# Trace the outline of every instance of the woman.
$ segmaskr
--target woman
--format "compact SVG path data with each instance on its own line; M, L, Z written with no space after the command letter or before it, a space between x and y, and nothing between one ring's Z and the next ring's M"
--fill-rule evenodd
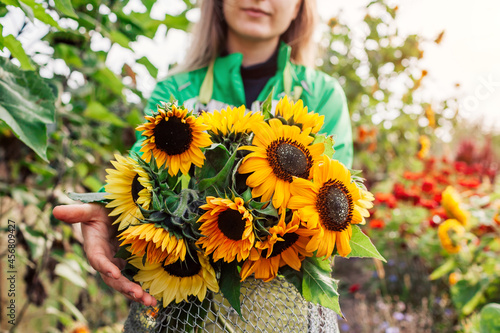
M208 110L220 109L226 105L239 106L243 104L254 110L273 90L273 102L285 94L302 99L308 108L325 116L324 132L335 135L335 158L349 166L352 162L352 138L350 122L344 93L336 80L320 72L304 66L311 64L314 58L312 34L314 30L316 0L203 0L201 7L201 19L194 29L192 45L185 64L166 80L158 83L146 108L146 113L150 113L160 101L166 101L172 96L188 108ZM156 300L139 286L122 276L119 268L125 263L113 257L117 250L116 231L104 207L96 204L57 206L53 212L55 217L67 223L82 223L85 250L90 264L100 273L106 283L126 296L147 306L156 304ZM137 142L132 149L138 151L139 146Z

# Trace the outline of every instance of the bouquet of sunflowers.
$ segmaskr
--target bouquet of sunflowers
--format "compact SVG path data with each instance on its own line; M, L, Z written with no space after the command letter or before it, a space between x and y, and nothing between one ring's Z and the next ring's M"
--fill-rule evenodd
M280 276L290 282L306 300L330 308L341 314L338 301L337 282L331 276L331 261L334 255L345 257L372 257L384 260L358 225L364 223L375 197L363 186L363 179L335 159L333 137L318 133L321 129L324 117L308 111L301 101L293 102L285 96L271 114L271 98L266 99L260 112L247 112L243 106L194 115L174 102L161 104L145 123L137 127L144 138L140 154L134 153L129 157L116 156L113 169L108 169L104 197L118 227L121 246L118 255L129 262L123 274L139 283L166 308L177 303L198 303L221 293L240 316L240 284L249 277L268 282Z

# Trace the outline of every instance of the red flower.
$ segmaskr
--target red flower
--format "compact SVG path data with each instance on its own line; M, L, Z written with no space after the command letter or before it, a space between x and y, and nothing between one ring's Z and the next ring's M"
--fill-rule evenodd
M460 185L469 188L476 188L480 186L482 182L477 179L471 178L465 178L463 179L459 179L458 182Z
M447 214L444 208L440 207L436 208L431 211L431 215L434 216L438 216L442 219L444 220L448 218Z
M360 290L361 287L360 284L355 283L357 284L352 284L349 288L349 293L354 293Z
M439 205L438 204L436 201L427 199L422 199L421 198L420 203L421 206L430 210L435 208Z
M404 178L410 180L417 180L423 177L421 173L416 173L408 171L405 171L403 175Z
M398 199L404 200L408 199L409 196L405 189L404 185L397 183L395 185L394 183L393 193L394 191L394 196Z
M432 180L428 179L427 179L423 182L422 187L422 191L429 193L433 191L435 186L435 184Z
M385 226L385 222L383 220L379 219L371 219L369 223L369 227L373 229L383 229Z

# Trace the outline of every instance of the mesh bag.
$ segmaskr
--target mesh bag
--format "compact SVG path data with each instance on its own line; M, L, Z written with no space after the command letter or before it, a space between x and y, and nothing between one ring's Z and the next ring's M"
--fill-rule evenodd
M283 279L277 278L268 283L248 278L241 286L241 305L242 319L229 304L227 300L219 293L201 303L185 303L171 304L167 308L157 311L150 307L146 307L133 302L129 316L125 322L124 331L140 333L151 332L184 332L188 331L199 332L301 332L328 333L338 333L337 316L332 310L307 302L297 291L295 287Z

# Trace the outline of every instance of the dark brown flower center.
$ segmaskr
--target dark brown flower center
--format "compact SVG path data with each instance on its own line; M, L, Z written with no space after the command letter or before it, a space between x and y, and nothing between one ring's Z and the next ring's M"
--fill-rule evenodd
M218 219L218 227L221 232L228 238L232 240L237 241L241 240L244 232L245 228L246 221L244 220L243 216L239 211L231 209L227 209L219 214Z
M271 258L281 254L283 252L295 244L299 238L299 235L295 233L286 233L285 235L280 237L285 241L278 241L274 244L272 253L271 254L269 258ZM267 249L262 250L262 255L264 258L267 257Z
M162 267L170 275L183 278L184 277L188 277L193 276L198 274L202 268L201 264L199 263L197 259L195 260L188 255L187 255L184 261L180 260L168 265Z
M326 229L332 231L341 231L346 229L349 225L352 219L353 209L353 203L352 196L345 185L341 182L337 180L330 180L325 182L319 191L316 203L316 207L319 213L321 222Z
M154 127L154 132L156 147L169 155L178 155L183 153L189 149L193 139L193 131L188 123L182 122L182 118L171 117L167 120L163 119Z
M139 179L139 173L138 175L137 173L132 182L131 188L131 192L134 203L137 202L137 201L139 197L139 192L144 189L144 187L140 182L138 179Z
M274 141L268 146L267 151L268 160L276 177L287 182L292 182L294 176L307 179L309 175L309 171L313 164L313 161L308 149L302 144L292 140L289 138L281 138L275 141Z

